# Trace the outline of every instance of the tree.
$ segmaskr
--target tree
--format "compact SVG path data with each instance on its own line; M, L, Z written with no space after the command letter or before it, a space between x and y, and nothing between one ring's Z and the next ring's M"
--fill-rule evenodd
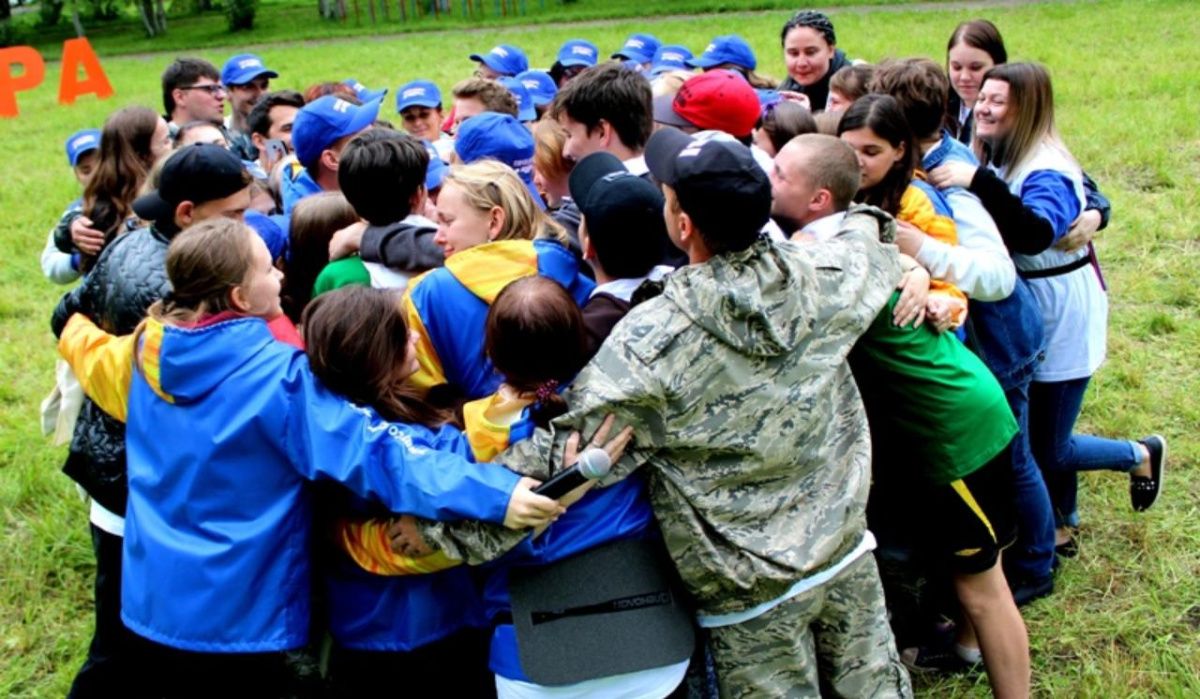
M234 31L249 30L253 28L256 11L257 0L226 0L228 20L228 24L230 31Z

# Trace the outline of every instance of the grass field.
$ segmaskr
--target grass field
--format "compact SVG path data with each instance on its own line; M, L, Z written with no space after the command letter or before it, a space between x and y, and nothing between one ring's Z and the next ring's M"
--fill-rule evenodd
M1129 509L1125 477L1105 472L1083 477L1081 556L1063 566L1056 596L1027 608L1037 694L1043 696L1200 697L1200 486L1196 484L1200 395L1195 349L1200 346L1200 235L1191 219L1200 208L1200 132L1195 105L1200 104L1200 9L1190 0L1138 3L1103 1L1022 6L988 11L850 12L834 15L841 44L851 55L871 60L908 54L941 57L949 31L959 20L983 14L997 22L1007 38L1010 57L1046 62L1056 80L1059 125L1069 146L1114 202L1113 224L1097 240L1112 295L1108 361L1091 385L1082 425L1099 434L1132 437L1159 430L1171 439L1172 467L1166 493L1154 511L1137 516ZM49 227L78 191L63 158L61 142L73 129L101 124L107 112L129 103L159 106L158 75L171 55L106 59L117 97L103 103L87 97L70 108L55 104L57 68L48 69L46 85L20 96L21 117L0 122L8 165L0 184L0 368L0 696L62 697L84 653L90 632L92 560L84 507L59 469L65 450L50 447L37 428L37 405L52 384L53 346L46 319L62 290L43 280L36 261ZM616 47L628 33L642 28L699 50L715 34L738 31L759 49L761 72L783 74L776 35L785 12L736 18L710 16L573 28L564 24L471 33L435 33L262 49L267 62L283 74L276 85L301 87L319 79L358 78L369 85L394 86L416 76L430 77L446 88L472 70L466 55L504 40L527 47L534 64L548 64L561 41L583 33L603 47ZM920 683L923 696L985 696L987 682L981 677ZM195 52L219 64L239 47Z

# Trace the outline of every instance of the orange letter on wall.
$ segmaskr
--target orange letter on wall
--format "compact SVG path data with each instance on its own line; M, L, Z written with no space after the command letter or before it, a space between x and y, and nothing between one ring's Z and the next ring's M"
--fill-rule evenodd
M112 96L114 91L100 64L99 60L86 38L77 38L64 41L62 59L62 72L58 100L60 104L72 104L79 95L94 93L101 100ZM77 75L81 66L85 76L81 81Z
M16 100L16 92L32 89L43 81L45 72L45 63L36 50L28 46L18 46L0 49L0 117L14 117L18 115L18 108ZM22 70L19 76L13 76L14 65L20 65Z

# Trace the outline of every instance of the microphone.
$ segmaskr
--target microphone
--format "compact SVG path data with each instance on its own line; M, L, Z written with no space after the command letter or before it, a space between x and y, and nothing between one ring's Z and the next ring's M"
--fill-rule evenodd
M556 475L531 491L537 494L543 495L552 499L557 499L589 481L602 478L610 472L612 464L607 452L599 448L593 447L586 450L580 455L576 464L570 468Z

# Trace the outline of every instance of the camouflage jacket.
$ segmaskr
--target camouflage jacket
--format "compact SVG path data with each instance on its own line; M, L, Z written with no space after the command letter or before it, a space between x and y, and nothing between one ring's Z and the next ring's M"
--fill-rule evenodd
M608 412L635 429L635 443L613 468L612 479L646 466L651 500L669 550L701 613L733 613L781 596L791 585L837 562L859 543L865 530L865 510L870 478L870 443L865 412L847 362L847 354L887 301L901 275L895 247L878 242L891 239L895 224L884 212L863 207L846 216L840 234L827 243L803 246L762 240L740 253L723 254L672 273L661 296L637 306L617 326L565 397L571 410L497 459L515 470L544 478L552 470L572 429L591 435ZM478 523L423 524L427 541L451 554L475 563L496 557L521 535Z

